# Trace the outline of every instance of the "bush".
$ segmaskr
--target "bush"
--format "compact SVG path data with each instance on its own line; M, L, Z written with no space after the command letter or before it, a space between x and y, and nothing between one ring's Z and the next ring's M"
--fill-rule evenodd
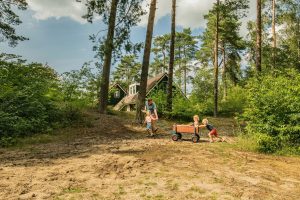
M26 64L20 61L14 61L8 62L0 60L0 146L6 146L13 145L19 136L22 140L25 136L30 136L36 133L50 132L55 128L59 128L63 126L70 125L73 121L79 122L83 122L82 109L95 105L95 101L96 93L99 83L98 79L92 73L88 65L83 66L81 70L63 74L60 78L57 73L51 68L38 63Z
M165 90L159 90L152 94L151 93L151 98L153 99L157 106L159 115L170 119L174 119L184 121L191 121L194 114L199 114L198 110L199 110L197 106L193 104L190 100L187 99L182 97L181 94L174 94L172 112L168 112L167 109L167 104L166 100L167 98L167 94L163 91Z
M245 107L246 98L245 93L245 89L242 88L238 86L233 86L235 87L229 88L228 95L226 99L221 101L219 106L220 108L220 113L230 113L228 114L237 113L242 113Z
M33 133L42 132L47 130L51 127L51 123L60 120L50 116L54 112L58 112L58 108L54 105L52 93L56 90L58 81L56 73L52 69L39 64L35 64L25 65L21 63L12 63L0 62L0 74L1 78L0 85L0 137L4 136L8 137L23 136L29 135Z
M277 151L286 146L296 148L300 147L300 129L298 125L300 121L300 75L296 70L290 70L283 72L274 72L274 74L266 74L259 77L252 78L248 83L246 87L247 105L243 116L248 122L246 129L251 134L258 133L262 135L256 139L258 140L260 150L268 153Z
M260 152L267 153L274 153L282 147L280 138L277 136L278 137L273 137L267 134L258 134L257 137L258 149Z
M191 101L183 98L175 98L173 104L173 109L171 114L170 114L173 119L178 119L184 121L189 121L193 120L193 116L197 114L198 115L200 114L198 109L193 105Z

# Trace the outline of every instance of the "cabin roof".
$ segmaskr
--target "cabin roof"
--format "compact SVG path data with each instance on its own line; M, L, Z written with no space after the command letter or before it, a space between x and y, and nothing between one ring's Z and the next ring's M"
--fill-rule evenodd
M167 76L167 73L162 73L160 74L159 74L156 76L152 78L148 79L147 84L147 96L153 88L159 83L160 83L161 80L166 76Z
M114 83L110 88L111 91L113 89L111 88L118 87L127 95L128 94L126 90L118 83Z

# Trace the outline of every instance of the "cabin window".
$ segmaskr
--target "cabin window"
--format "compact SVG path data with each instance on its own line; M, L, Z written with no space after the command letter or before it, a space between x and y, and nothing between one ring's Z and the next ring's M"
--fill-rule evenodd
M114 97L115 98L120 98L120 91L118 89L116 92L115 90Z

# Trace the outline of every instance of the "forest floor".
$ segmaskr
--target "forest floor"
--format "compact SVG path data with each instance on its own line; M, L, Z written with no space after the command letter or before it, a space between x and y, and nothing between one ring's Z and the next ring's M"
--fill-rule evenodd
M239 150L234 143L234 138L230 138L231 143L209 143L207 138L202 138L200 143L195 144L190 141L190 135L184 136L184 140L177 142L172 142L169 131L172 123L163 120L159 122L160 130L158 135L153 138L147 138L143 127L132 126L130 116L121 117L117 115L101 116L95 113L90 113L87 117L91 122L88 126L74 127L64 129L47 139L43 138L36 139L34 143L8 149L0 149L0 199L124 199L128 200L151 199L221 199L277 199L296 200L300 199L300 158L258 154ZM221 134L230 135L237 129L234 120L224 118L212 119L213 124L217 126Z

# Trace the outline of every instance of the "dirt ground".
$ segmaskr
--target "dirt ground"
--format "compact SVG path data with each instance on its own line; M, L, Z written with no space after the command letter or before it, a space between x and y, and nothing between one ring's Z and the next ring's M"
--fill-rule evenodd
M147 199L233 199L273 199L296 200L300 199L300 158L272 156L239 151L229 143L208 143L206 138L202 138L200 143L194 144L189 140L191 136L184 136L184 140L177 142L171 141L169 132L170 122L159 121L160 129L159 134L154 138L147 138L143 128L133 126L129 120L124 120L117 116L98 116L94 114L89 116L92 121L89 127L77 127L61 130L62 137L58 140L43 144L30 145L16 149L0 149L0 199L121 199L132 200ZM235 129L234 121L217 119L223 123L219 130L225 134L231 134Z

